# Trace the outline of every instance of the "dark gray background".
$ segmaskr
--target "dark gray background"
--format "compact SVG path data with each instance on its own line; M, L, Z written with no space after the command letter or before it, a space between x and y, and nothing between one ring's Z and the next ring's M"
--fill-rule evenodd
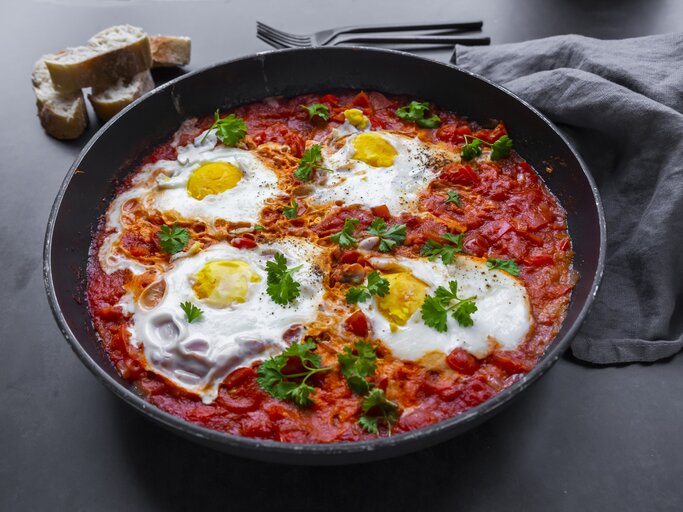
M71 352L52 319L44 293L41 270L42 243L48 212L65 172L97 125L78 141L64 144L44 135L37 120L29 78L34 61L43 53L81 43L103 27L119 23L135 23L151 33L183 34L193 37L193 68L268 48L255 38L255 19L294 31L366 22L483 19L494 44L567 33L616 38L681 30L683 1L669 0L611 2L603 0L461 1L356 0L320 1L118 1L56 0L0 3L0 46L4 53L0 87L1 122L0 163L0 510L198 510L202 509L361 510L521 510L558 511L601 510L638 511L680 510L683 506L683 355L656 364L601 368L582 365L567 356L505 412L474 431L437 447L393 460L357 466L318 468L267 465L219 454L169 434L137 415L100 385ZM427 55L447 61L448 52L434 52Z

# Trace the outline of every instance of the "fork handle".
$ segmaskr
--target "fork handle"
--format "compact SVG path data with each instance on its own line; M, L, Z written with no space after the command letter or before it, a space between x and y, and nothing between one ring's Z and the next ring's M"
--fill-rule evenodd
M456 22L434 23L410 24L403 23L393 24L369 25L362 25L342 27L332 30L332 34L324 41L319 44L323 45L328 44L339 35L346 34L355 34L381 32L388 32L436 30L448 30L471 31L481 30L483 24L482 20L472 22Z
M490 37L483 37L473 38L453 36L387 36L371 37L365 36L363 37L355 37L339 40L334 44L353 43L370 43L374 44L381 43L425 44L442 44L447 45L458 44L471 46L486 45L490 45Z

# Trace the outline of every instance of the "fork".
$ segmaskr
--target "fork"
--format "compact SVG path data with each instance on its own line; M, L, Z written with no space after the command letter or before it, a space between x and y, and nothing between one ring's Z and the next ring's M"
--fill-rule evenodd
M269 26L257 20L257 37L272 46L281 48L331 45L350 42L359 43L400 43L411 44L415 43L446 44L468 44L467 41L473 41L469 44L489 44L490 40L486 38L464 38L456 36L433 35L362 37L349 38L342 41L331 43L338 36L344 34L364 34L376 32L391 32L423 30L442 30L462 32L480 30L484 23L480 21L421 24L398 24L351 26L325 30L306 35L291 34Z

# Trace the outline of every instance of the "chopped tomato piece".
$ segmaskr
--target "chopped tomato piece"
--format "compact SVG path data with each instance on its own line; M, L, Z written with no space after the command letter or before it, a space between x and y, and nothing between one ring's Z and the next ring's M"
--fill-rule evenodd
M337 106L339 103L339 98L334 95L328 94L321 97L320 100L321 103L329 103L330 105Z
M367 108L372 107L368 95L364 91L362 91L356 95L352 101L352 105L360 107Z
M467 375L471 375L478 369L480 365L477 359L472 354L461 348L455 348L446 358L447 363L453 370Z
M495 365L510 374L529 372L533 366L533 362L528 360L526 355L518 351L495 351L490 357L490 361Z
M362 337L366 337L369 332L369 326L368 321L364 313L359 309L346 319L345 324L347 329L351 332L357 336Z
M122 309L118 306L107 306L99 308L95 313L101 318L108 321L120 321L123 317Z
M530 255L524 258L525 264L532 266L540 266L549 265L554 262L552 256L545 254L538 255Z
M372 213L376 216L388 220L391 216L389 209L386 205L379 205L381 206L376 206L371 208Z
M436 132L436 138L445 142L450 142L455 144L465 143L465 135L471 135L472 132L469 126L465 125L443 124Z
M253 239L245 237L239 237L234 239L229 243L233 246L239 249L245 249L243 248L250 249L254 248L258 245Z
M341 255L339 261L346 264L352 264L357 263L362 254L356 251L344 251Z
M452 163L444 167L444 168L440 175L440 179L451 184L468 186L472 186L478 184L480 180L476 172L468 165L461 165Z
M571 244L569 238L565 238L563 239L562 239L558 247L559 249L560 250L565 251L569 249Z
M239 386L248 379L252 379L256 377L256 372L251 368L246 367L238 368L232 372L225 378L223 383L225 387L229 388L233 388Z

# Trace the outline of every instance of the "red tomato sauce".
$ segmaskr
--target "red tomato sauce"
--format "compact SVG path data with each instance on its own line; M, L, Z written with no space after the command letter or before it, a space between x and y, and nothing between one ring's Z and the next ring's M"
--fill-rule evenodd
M475 164L449 164L443 168L419 199L419 211L433 213L432 219L406 213L393 217L384 204L368 209L354 206L334 208L315 224L306 225L306 206L299 207L300 220L283 225L277 210L262 212L263 224L283 234L323 237L340 230L346 217L356 217L365 228L379 215L389 224L405 223L409 234L396 254L417 256L426 239L437 239L454 225L464 232L464 253L482 257L516 260L532 306L534 326L524 342L514 351L497 350L482 360L459 348L445 356L445 370L393 359L380 342L377 349L379 361L387 360L369 380L400 405L401 415L390 433L413 430L453 416L489 399L528 373L560 329L576 277L571 267L572 253L565 212L532 167L514 152L500 161ZM145 287L145 275L134 278L120 270L108 276L101 268L96 254L106 234L102 229L94 238L89 263L87 297L93 321L113 365L148 401L164 411L208 428L243 436L301 443L352 441L377 437L358 426L362 398L352 392L338 368L316 375L314 404L306 409L272 397L256 383L258 363L232 372L222 383L217 399L208 405L147 368L143 353L130 346L127 328L130 319L115 305L131 286ZM507 133L503 122L487 128L452 113L435 110L443 121L437 129L424 129L398 118L394 111L413 98L390 98L380 93L343 91L331 94L272 99L241 106L230 111L245 120L253 146L271 142L287 145L292 155L298 158L303 154L307 140L321 140L344 121L344 110L357 107L368 117L373 129L394 130L458 150L468 135L492 143ZM187 144L212 124L214 118L208 117L183 126L174 138L156 148L142 163L176 158L176 146ZM350 273L366 271L368 264L357 250L334 251L329 286L342 282ZM159 248L153 232L163 219L151 218L152 229L124 236L123 243L132 256L158 255ZM371 327L360 309L343 320L344 328L355 336L372 339ZM310 118L301 105L321 103L329 108L330 122ZM247 250L256 245L258 233L227 238L233 246ZM449 190L457 193L461 204L445 201ZM203 226L199 222L192 230L193 238L203 236ZM298 329L289 334L297 341ZM384 426L379 435L390 434ZM129 179L120 190L131 186ZM325 362L335 360L328 354Z

